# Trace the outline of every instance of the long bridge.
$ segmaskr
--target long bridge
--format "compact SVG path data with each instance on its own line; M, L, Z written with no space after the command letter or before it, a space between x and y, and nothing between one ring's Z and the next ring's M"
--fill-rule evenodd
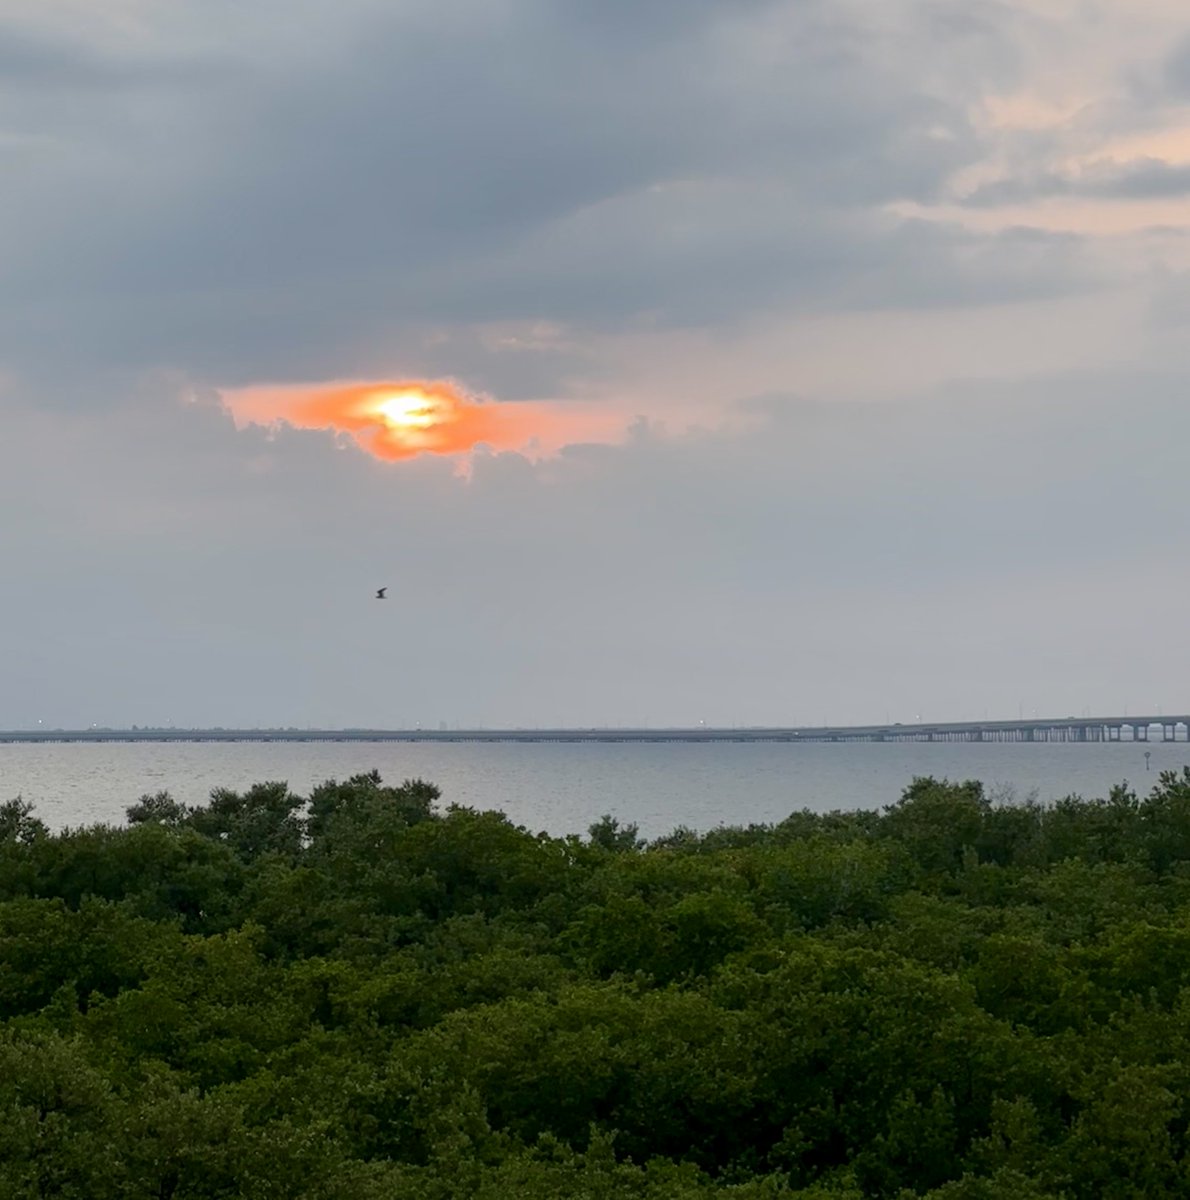
M589 743L830 742L921 742L925 743L1068 742L1086 743L1190 741L1190 715L1158 715L1152 716L1080 717L1076 718L840 726L620 728L396 729L351 728L335 729L263 728L254 729L198 728L145 728L31 729L0 731L0 743L304 742L381 742L504 743L585 742Z

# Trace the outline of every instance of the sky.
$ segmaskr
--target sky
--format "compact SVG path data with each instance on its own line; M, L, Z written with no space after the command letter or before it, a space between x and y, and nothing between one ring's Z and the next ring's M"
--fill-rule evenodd
M181 726L780 725L1190 711L1190 438L1190 12L1168 0L621 0L53 0L0 0L0 727Z

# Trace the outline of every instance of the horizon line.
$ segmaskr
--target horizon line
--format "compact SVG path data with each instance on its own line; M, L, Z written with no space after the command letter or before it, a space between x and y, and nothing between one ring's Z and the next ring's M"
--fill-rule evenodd
M985 718L980 720L895 721L852 723L710 725L702 721L694 724L580 725L527 724L513 725L469 725L407 726L347 725L343 726L293 725L224 726L220 725L93 725L82 727L35 725L0 730L0 740L31 740L52 735L74 739L133 738L137 735L205 735L229 739L237 736L264 735L316 738L320 735L364 738L369 735L394 739L429 740L473 736L484 739L542 734L557 736L673 735L723 737L741 734L793 737L831 732L858 734L865 732L904 735L913 733L1075 728L1102 726L1140 728L1148 726L1185 727L1190 741L1190 713L1158 714L1123 714L1050 717Z

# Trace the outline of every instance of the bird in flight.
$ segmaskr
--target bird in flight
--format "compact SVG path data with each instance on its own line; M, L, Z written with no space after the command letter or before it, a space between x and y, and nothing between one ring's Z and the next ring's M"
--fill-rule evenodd
M382 587L377 590L375 598L380 599L385 599L386 597L387 587Z

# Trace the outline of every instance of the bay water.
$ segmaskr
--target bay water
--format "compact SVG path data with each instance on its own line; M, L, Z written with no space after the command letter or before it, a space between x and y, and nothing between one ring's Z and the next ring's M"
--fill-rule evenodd
M583 832L604 813L638 825L643 836L657 837L683 825L702 831L721 825L777 822L794 810L877 809L894 802L916 775L981 780L992 794L1053 800L1074 793L1095 798L1125 780L1143 795L1162 771L1190 764L1190 743L1131 742L1078 744L776 743L176 743L0 745L0 802L19 796L35 803L35 813L53 829L103 822L123 823L126 808L144 794L164 791L189 804L203 803L215 787L243 789L257 782L283 780L301 795L320 782L377 769L388 784L420 776L442 789L442 802L502 811L515 823L557 835Z

